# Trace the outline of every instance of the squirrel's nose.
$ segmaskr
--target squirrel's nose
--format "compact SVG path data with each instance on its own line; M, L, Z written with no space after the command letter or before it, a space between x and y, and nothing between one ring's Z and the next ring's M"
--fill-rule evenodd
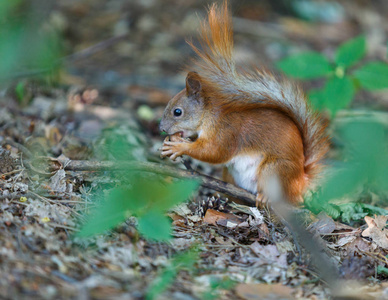
M159 128L160 132L166 132L166 130L165 130L163 122L161 121L159 125Z

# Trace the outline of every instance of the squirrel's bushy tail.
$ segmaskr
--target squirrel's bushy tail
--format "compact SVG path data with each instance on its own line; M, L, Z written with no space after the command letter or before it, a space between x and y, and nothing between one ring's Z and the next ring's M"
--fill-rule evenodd
M192 42L188 42L199 57L195 62L196 70L202 78L204 85L215 95L231 101L241 101L259 103L278 108L294 120L301 132L304 145L305 164L305 173L310 180L321 170L319 162L326 153L329 145L328 138L325 132L325 125L317 113L311 109L302 90L297 86L286 80L278 80L271 73L257 69L251 72L244 70L240 73L236 69L232 55L233 49L233 39L232 20L228 10L227 0L219 7L214 3L208 10L208 21L201 24L200 48L195 46Z

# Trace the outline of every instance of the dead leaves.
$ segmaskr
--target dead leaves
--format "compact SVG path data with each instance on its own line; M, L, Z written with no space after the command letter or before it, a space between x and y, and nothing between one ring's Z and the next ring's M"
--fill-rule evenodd
M235 289L238 296L243 299L247 300L262 299L295 299L292 295L294 291L293 289L287 286L280 284L265 284L258 283L254 284L238 284Z
M374 243L375 243L380 247L386 250L388 250L388 230L385 228L387 220L388 220L388 216L375 216L375 218L370 217L366 216L365 220L368 226L368 228L363 231L362 234L363 237L368 237L372 239Z
M234 228L238 226L241 222L241 220L234 215L235 214L220 212L212 209L208 209L203 220L205 223L215 225L221 225L230 228Z

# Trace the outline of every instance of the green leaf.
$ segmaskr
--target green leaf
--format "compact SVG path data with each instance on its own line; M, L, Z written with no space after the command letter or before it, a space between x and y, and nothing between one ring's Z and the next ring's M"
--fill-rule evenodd
M384 267L385 266L378 265L377 268L377 270L376 270L378 274L388 276L388 268Z
M201 299L205 300L209 300L218 299L220 295L221 297L222 290L229 290L233 288L236 284L236 282L225 276L224 278L211 277L210 280L210 289L201 295Z
M146 295L146 300L151 300L156 298L160 296L174 281L179 271L184 269L189 271L191 273L194 267L194 265L198 260L198 252L193 248L186 251L177 255L171 260L171 264L166 267L157 277L151 284L148 289Z
M4 17L6 17L11 11L13 9L18 6L21 2L21 0L9 0L5 1L0 1L0 20Z
M335 219L339 218L340 214L340 213L339 209L335 206L329 203L324 203L322 207L325 212L334 219Z
M381 62L370 62L360 68L354 72L354 76L360 83L362 87L368 90L376 90L381 89L388 88L388 64Z
M58 70L60 66L60 57L63 50L61 43L61 39L55 29L49 28L44 28L43 22L45 18L38 18L37 14L31 13L38 7L32 3L28 5L27 1L8 0L6 1L0 1L0 57L2 57L2 62L0 65L0 81L7 81L11 79L15 76L17 77L24 76L49 75Z
M314 108L318 110L322 110L325 108L326 96L325 90L322 88L323 89L318 89L310 90L308 94L308 97L310 101Z
M24 100L25 96L25 87L26 85L24 81L19 81L15 88L15 91L18 102L22 104Z
M173 283L175 279L177 274L177 270L174 268L168 268L164 270L152 284L149 288L146 295L146 300L152 300L159 296Z
M145 237L150 239L162 241L167 240L171 238L171 224L170 219L164 216L162 212L154 210L152 210L138 218L138 228L140 233Z
M364 36L360 36L343 43L337 50L335 56L335 62L339 65L344 67L348 67L352 65L358 61L365 55L366 49L366 41Z
M388 210L378 207L368 204L361 204L364 209L368 211L370 216L377 215L388 215Z
M357 213L354 213L351 217L352 220L357 221L363 220L366 215L367 217L368 213L366 212L361 212Z
M199 182L195 180L181 180L170 185L163 184L157 191L158 198L152 204L154 208L161 210L166 210L186 200L199 186Z
M126 216L126 213L128 209L128 205L125 191L119 190L115 190L110 197L108 197L101 202L97 208L93 210L88 219L76 236L81 237L88 237L105 231L113 228L125 220Z
M338 126L338 132L343 140L346 142L345 149L345 154L347 158L358 162L367 161L368 166L372 160L376 160L382 163L384 160L383 158L387 156L385 130L384 126L379 121L372 118L367 118L365 119L353 120Z
M351 80L347 77L340 78L336 77L332 77L326 84L323 92L325 96L324 107L326 107L331 113L334 116L338 110L347 107L353 99L355 91L354 86Z
M330 74L333 70L333 69L329 61L322 55L316 52L308 52L306 53L299 54L283 59L277 63L277 67L279 68L286 74L293 77L303 79L311 79L321 77Z
M362 213L362 209L360 212L360 206L357 204L359 203L345 203L339 205L340 210L342 213L341 217L344 222L349 223L353 220L355 220L354 217L356 215ZM363 218L363 217L368 214L365 213L361 218Z
M163 215L166 210L179 203L187 199L194 190L198 187L199 183L194 180L183 180L168 184L161 179L152 181L142 177L137 174L137 177L133 177L131 183L133 187L125 187L112 190L109 194L96 208L89 216L88 219L77 236L84 237L100 233L113 228L125 220L128 213L139 217L139 231L147 237L152 239L165 240L170 236L170 224L167 218ZM155 228L156 235L144 222L150 220L150 226ZM150 214L154 219L151 219Z
M342 78L334 77L327 81L326 86L322 89L316 89L309 92L309 98L312 104L315 108L319 110L328 109L333 117L338 110L347 107L353 99L355 92L355 88L353 82L346 76Z
M360 174L359 170L356 165L350 164L346 165L348 166L336 170L325 183L322 188L322 192L319 196L319 202L323 203L327 202L332 199L337 199L347 194L351 194L362 182L363 174Z

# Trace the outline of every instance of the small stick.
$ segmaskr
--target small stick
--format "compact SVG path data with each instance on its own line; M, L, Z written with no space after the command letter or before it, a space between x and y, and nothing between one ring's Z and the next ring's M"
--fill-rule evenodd
M73 161L68 161L64 169L71 171L99 171L118 170L137 171L141 171L164 175L179 178L197 179L203 187L209 188L239 199L249 205L255 205L256 198L254 195L243 189L233 185L200 173L193 170L188 171L160 164L148 162L128 161L120 162L108 161L102 161L72 160ZM47 162L53 172L59 169L58 165L48 158ZM33 164L31 160L29 165ZM36 173L37 169L34 170Z
M128 37L127 33L121 35L112 37L106 40L104 40L96 44L77 52L63 58L62 60L63 60L67 62L72 62L80 60L89 57L110 47L122 40Z

